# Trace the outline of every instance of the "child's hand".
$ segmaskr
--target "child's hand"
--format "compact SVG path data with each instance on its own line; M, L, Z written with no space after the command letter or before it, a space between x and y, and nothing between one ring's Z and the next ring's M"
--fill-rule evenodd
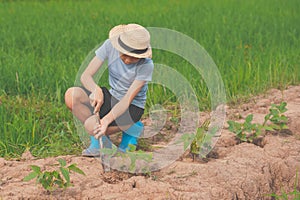
M104 136L107 130L108 125L105 124L100 122L100 125L98 122L94 128L94 132L92 133L94 133L94 137L97 139L98 139L103 136Z
M101 107L103 103L103 93L101 89L102 88L97 87L94 91L94 92L91 93L89 97L91 106L95 107L94 108L93 114L95 114L99 112Z

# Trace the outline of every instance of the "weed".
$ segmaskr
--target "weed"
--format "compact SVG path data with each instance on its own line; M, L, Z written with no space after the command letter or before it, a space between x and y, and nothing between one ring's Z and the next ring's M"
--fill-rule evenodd
M71 171L84 175L86 174L74 164L72 164L67 167L66 166L66 161L63 159L58 159L59 165L59 169L51 171L46 171L42 172L40 167L35 165L31 165L32 172L31 172L28 176L24 177L23 181L29 181L35 178L36 178L36 183L37 183L41 184L43 188L50 192L56 190L57 188L61 188L65 189L71 186L73 186L70 181L70 173Z

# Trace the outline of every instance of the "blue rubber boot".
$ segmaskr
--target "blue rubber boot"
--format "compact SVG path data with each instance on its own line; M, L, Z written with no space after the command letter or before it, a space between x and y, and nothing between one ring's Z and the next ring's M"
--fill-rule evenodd
M140 136L143 131L144 127L143 123L140 121L139 121L134 124L128 129L127 130L122 132L122 140L119 146L119 150L123 152L125 152L130 149L129 146L130 145L134 145L136 146L138 142L137 140L139 136Z
M91 148L100 149L99 140L97 140L94 136L90 136L90 144L89 148Z
M90 136L90 146L86 149L82 151L82 156L91 157L100 156L100 149L99 140L95 139L95 137L94 136ZM112 148L112 144L108 136L102 136L103 147L106 148Z

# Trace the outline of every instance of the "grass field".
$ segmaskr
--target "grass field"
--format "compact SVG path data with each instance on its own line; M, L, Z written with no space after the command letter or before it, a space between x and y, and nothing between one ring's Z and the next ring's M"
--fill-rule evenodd
M299 21L300 0L264 0L241 1L237 0L185 1L151 1L137 0L126 3L122 1L100 1L96 0L84 1L2 1L0 3L0 119L0 156L11 157L17 157L26 149L30 149L33 154L40 157L81 152L81 142L77 134L72 116L64 106L63 97L64 93L68 87L73 86L79 67L90 51L107 38L109 29L118 24L135 22L147 27L162 27L172 29L183 33L194 39L206 49L217 65L224 81L228 102L235 102L274 87L282 89L291 84L299 84L300 80L300 31ZM198 95L201 109L209 109L209 95L205 85L201 79L183 59L175 55L154 49L154 62L161 63L171 66L185 76L190 82ZM158 103L166 103L173 99L171 91L162 96L163 87L156 85L150 85L151 98L147 102L147 106ZM100 83L107 86L107 79L103 78Z

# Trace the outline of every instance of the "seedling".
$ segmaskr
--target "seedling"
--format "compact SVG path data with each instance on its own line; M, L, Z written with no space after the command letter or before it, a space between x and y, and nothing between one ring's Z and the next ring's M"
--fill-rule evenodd
M113 145L112 149L108 148L104 148L99 151L108 157L107 159L109 159L112 157L116 157L129 158L130 160L129 172L133 174L136 170L136 164L137 160L143 160L149 163L150 162L152 161L152 157L153 157L152 153L145 152L141 150L136 151L136 146L134 145L129 145L129 150L126 151L126 153L123 153L118 151L116 146ZM145 169L142 170L146 173L148 171Z
M264 117L264 121L263 124L256 123L252 123L253 118L253 114L248 115L243 123L239 123L234 121L226 121L229 125L229 130L237 135L236 136L236 137L245 142L250 142L252 143L254 139L258 138L264 131L273 131L287 129L287 123L288 119L283 113L287 111L286 106L286 102L282 102L280 105L272 104L270 109L269 110L270 112Z
M238 138L242 141L247 142L253 142L253 138L254 139L260 136L262 132L262 125L254 123L252 123L253 118L253 114L250 115L249 115L245 118L245 122L243 123L239 123L234 121L230 121L226 122L229 124L229 130L234 133L235 133Z
M66 161L63 159L58 159L59 165L59 169L51 171L46 171L42 172L40 167L35 165L31 165L32 172L28 175L29 176L24 177L23 181L29 181L35 178L36 178L36 182L37 184L41 184L43 188L50 192L55 190L59 188L61 188L65 189L71 186L73 186L70 181L70 173L71 171L84 175L86 174L74 164L72 164L67 167L66 166Z
M196 154L197 155L198 155L200 151L201 145L201 144L203 141L205 136L204 131L204 129L200 127L201 128L197 128L197 132L194 137L190 147L190 153L191 153L193 157L193 161Z
M211 142L212 138L215 134L217 131L217 129L216 128L212 128L208 133L209 128L210 120L206 120L201 126L202 127L197 128L197 129L196 133L189 133L183 134L181 138L178 143L183 142L184 146L184 150L186 150L190 144L190 152L193 158L193 162L195 159L195 157L200 155L201 156L205 157L207 155L201 155L203 149L206 152L210 151L212 149Z
M265 116L265 120L263 124L263 126L266 126L266 124L269 120L272 123L267 128L272 131L277 130L281 131L281 130L289 128L287 126L288 119L283 113L287 111L286 105L288 104L285 102L281 102L281 104L280 105L272 104L270 110L269 108L270 113Z
M129 152L128 150L126 154L122 154L126 156L124 157L129 157L131 162L129 169L130 172L134 172L136 169L136 161L139 160L143 160L149 163L150 162L152 161L152 153L148 153L141 150L136 151L136 146L134 145L129 145ZM144 170L145 172L145 169Z

